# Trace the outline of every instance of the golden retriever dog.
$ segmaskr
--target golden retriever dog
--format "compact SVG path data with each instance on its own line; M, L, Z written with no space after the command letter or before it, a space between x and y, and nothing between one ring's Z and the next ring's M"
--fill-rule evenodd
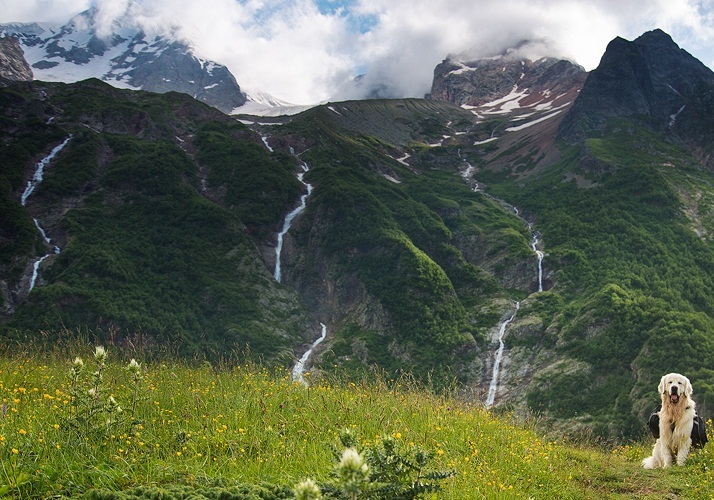
M678 466L684 465L689 453L691 445L691 435L695 413L695 403L691 398L693 388L688 378L678 373L670 373L662 377L658 387L662 402L662 406L659 412L659 437L656 442L651 456L643 460L643 467L649 469L670 467L675 459Z

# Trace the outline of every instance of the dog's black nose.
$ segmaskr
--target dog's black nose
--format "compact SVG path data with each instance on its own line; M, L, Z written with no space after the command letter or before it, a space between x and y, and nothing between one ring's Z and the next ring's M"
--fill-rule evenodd
M677 386L673 386L671 389L671 394L676 395L678 394L678 388Z

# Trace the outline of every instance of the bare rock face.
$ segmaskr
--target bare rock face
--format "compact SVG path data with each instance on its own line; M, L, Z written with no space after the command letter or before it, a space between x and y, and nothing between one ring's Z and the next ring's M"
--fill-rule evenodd
M528 91L534 98L553 97L569 93L580 88L585 80L587 74L583 68L569 61L545 56L535 61L507 53L500 56L470 61L447 58L435 68L430 98L437 100L448 101L459 106L476 107L502 98L515 91Z
M698 60L678 46L668 34L658 29L644 34L633 41L628 41L618 37L611 41L598 67L590 73L580 94L561 126L560 134L567 140L573 142L591 133L601 131L612 118L625 117L638 122L658 132L670 133L681 138L695 153L711 151L712 143L711 139L714 86L714 73ZM704 153L699 158L705 163L714 164Z
M24 57L24 53L17 38L7 36L0 38L0 77L12 81L29 81L33 80L33 72Z

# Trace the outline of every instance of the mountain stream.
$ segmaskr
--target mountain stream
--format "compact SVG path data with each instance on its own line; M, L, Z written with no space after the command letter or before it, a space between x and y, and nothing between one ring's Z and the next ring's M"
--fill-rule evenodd
M309 166L304 161L300 160L292 147L289 151L299 160L302 171L297 174L297 179L305 186L306 192L300 196L300 204L286 215L282 228L278 235L276 249L276 257L274 277L277 282L281 282L282 277L281 270L281 256L284 238L296 217L306 208L307 200L311 193L313 188L311 184L304 181L304 176L309 170ZM326 338L327 332L327 327L324 323L320 323L321 327L321 336L313 342L309 348L296 363L292 370L292 379L301 383L307 385L304 375L306 365L315 348ZM271 152L275 151L270 145L267 137L263 136L261 138L266 148Z
M300 160L301 167L303 171L297 174L297 178L306 187L306 193L302 194L300 198L300 205L288 213L284 221L282 229L278 235L276 250L276 258L274 276L276 281L281 282L282 277L281 272L281 256L283 245L284 236L289 230L294 220L306 207L307 200L312 191L312 185L304 181L304 175L309 171L309 167L304 161ZM293 149L291 147L291 153L295 154ZM266 146L268 146L266 140Z
M520 302L516 302L515 310L513 312L511 316L500 324L498 336L499 346L495 357L490 385L485 405L490 408L493 405L498 387L498 380L503 353L505 346L504 338L507 326L515 319L516 314L520 307Z
M42 182L45 168L49 163L68 143L72 139L71 133L62 143L57 146L44 158L37 163L35 171L32 178L28 182L26 187L21 197L21 206L26 206L28 198L35 190L38 185ZM54 254L59 254L61 250L58 246L53 245L51 241L37 219L33 217L34 223L47 245L53 247L53 251L37 259L33 264L33 270L28 289L28 294L34 287L38 277L40 265L50 256Z
M313 343L310 347L302 356L294 366L292 372L292 379L306 385L308 385L304 378L305 366L314 349L326 338L327 332L327 328L324 323L320 323L321 327L321 336L316 340Z
M516 302L515 309L510 318L502 322L499 326L498 340L499 346L496 352L493 366L493 370L486 401L486 407L491 407L494 403L498 387L498 381L503 354L505 347L504 338L507 326L515 319L516 314L520 307L520 302ZM538 268L538 272L537 276L538 282L538 292L544 292L543 275L543 268L542 264L544 256L544 252L538 249L541 237L541 232L533 230L532 225L522 218L517 207L512 207L516 215L526 223L532 238L530 243L530 247L537 256Z

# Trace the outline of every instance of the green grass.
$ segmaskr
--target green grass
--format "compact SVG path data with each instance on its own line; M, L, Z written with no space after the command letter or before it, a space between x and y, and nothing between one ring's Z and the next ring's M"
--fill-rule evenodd
M253 364L230 363L194 365L166 360L141 363L141 378L134 379L124 355L112 348L99 384L93 372L97 369L92 347L74 342L57 346L51 354L23 354L17 345L0 355L0 397L4 407L0 421L0 493L11 498L41 498L89 494L106 499L110 491L128 491L138 495L171 495L225 492L260 484L274 495L262 498L281 498L307 476L324 485L332 480L340 432L349 428L366 448L392 439L399 453L419 448L431 455L429 468L457 473L441 482L442 492L426 494L425 498L662 498L669 495L700 499L714 494L714 458L710 448L696 452L685 467L645 472L638 463L649 453L652 442L622 446L595 444L590 440L559 442L539 433L534 422L520 423L507 414L497 415L451 396L438 396L417 386L408 378L358 383L311 377L309 388L293 382L285 372L272 372ZM82 356L85 366L74 384L71 370L73 357ZM111 395L123 411L105 405ZM96 400L86 394L97 383Z

